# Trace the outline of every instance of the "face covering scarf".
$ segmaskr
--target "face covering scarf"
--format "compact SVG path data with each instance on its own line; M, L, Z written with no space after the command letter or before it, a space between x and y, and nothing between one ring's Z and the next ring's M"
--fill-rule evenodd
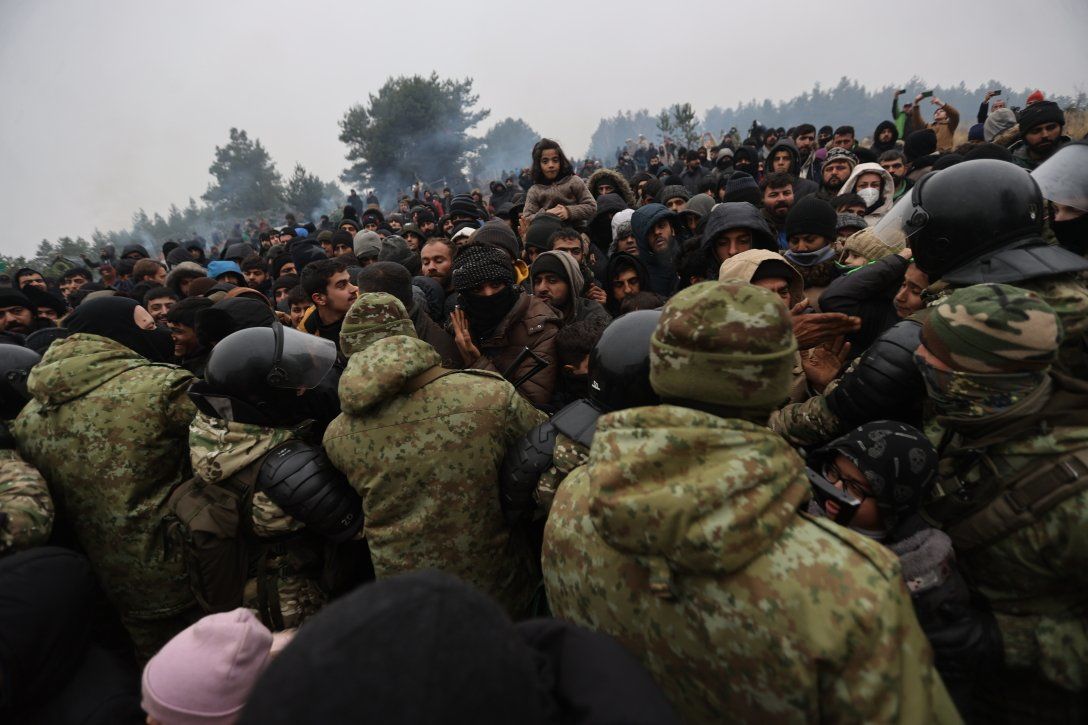
M997 374L980 374L940 370L930 365L916 354L915 360L924 380L929 397L940 415L962 418L975 419L992 416L1012 407L1030 395L1046 378L1045 371Z

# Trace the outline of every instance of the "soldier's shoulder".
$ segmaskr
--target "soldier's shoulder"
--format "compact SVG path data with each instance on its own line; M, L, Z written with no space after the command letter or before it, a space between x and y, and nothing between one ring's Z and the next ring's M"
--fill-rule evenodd
M856 570L857 563L866 563L882 578L887 581L894 581L901 578L901 567L897 556L888 548L826 518L815 516L803 511L798 513L810 533L819 539L833 542L834 548L824 555L828 564L839 563L847 563L847 570Z

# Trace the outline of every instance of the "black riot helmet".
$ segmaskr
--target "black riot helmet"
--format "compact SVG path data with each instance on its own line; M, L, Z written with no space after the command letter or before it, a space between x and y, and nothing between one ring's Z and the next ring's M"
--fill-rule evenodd
M909 247L919 268L934 282L940 279L953 284L972 284L988 282L1010 283L1047 275L1088 268L1088 263L1067 251L1048 245L1042 237L1044 220L1042 196L1038 185L1027 171L1012 163L991 159L976 159L925 175L874 228L875 234L887 244Z
M608 411L659 404L660 400L650 385L650 340L661 314L661 310L642 310L625 314L614 320L605 330L590 354L589 371L590 399Z
M37 353L20 345L10 344L0 344L0 419L5 421L14 419L31 397L27 390L27 380L31 370L42 358Z
M285 327L277 321L273 326L242 329L229 335L215 346L205 366L205 382L194 384L189 394L203 412L225 420L287 428L307 419L328 422L340 412L336 392L338 376L334 370L337 356L337 347L332 341Z

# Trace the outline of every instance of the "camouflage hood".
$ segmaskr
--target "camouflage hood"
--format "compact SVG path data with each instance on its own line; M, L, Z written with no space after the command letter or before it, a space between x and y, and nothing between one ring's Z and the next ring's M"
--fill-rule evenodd
M294 430L262 427L257 425L224 421L199 412L190 425L189 432L190 457L194 473L207 483L215 483L230 477L259 459L271 450L294 436Z
M374 342L365 348L351 355L346 369L340 379L338 390L343 412L349 414L358 414L370 407L393 397L403 388L406 382L425 370L441 364L441 357L429 343L406 335L395 335Z
M773 545L786 527L797 519L797 506L809 496L801 459L787 443L767 428L735 419L726 419L674 405L631 409L604 416L599 420L590 455L591 503L589 512L598 533L614 549L644 560L651 568L662 559L670 572L720 574L738 571Z
M127 347L108 338L86 333L78 333L52 343L40 362L31 371L27 385L29 393L44 406L55 406L83 396L99 387L115 377L133 369L154 364Z

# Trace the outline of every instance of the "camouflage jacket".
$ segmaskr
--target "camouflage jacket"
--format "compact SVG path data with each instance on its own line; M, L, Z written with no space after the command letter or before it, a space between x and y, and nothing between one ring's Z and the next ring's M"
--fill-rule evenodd
M46 483L40 473L23 459L13 447L5 446L0 440L0 556L35 546L45 545L51 533L54 515L53 502ZM12 443L6 425L0 423L0 438Z
M992 605L1003 637L1006 667L1033 670L1071 692L1088 690L1088 490L1082 490L1037 517L1035 521L993 543L966 552L960 547L957 557L967 577ZM943 488L956 478L970 490L980 486L996 486L990 498L994 498L1020 479L1072 451L1088 448L1088 383L1059 377L1035 398L986 420L948 422L938 418L927 427L927 433L937 446L944 442L940 464ZM954 520L942 521L956 543ZM947 426L957 431L947 440ZM932 502L927 510L932 514L936 508Z
M410 379L440 363L440 356L428 343L400 334L382 339L352 354L338 386L343 413L330 424L324 436L325 452L363 498L364 528L378 579L414 569L436 568L454 574L494 597L513 617L524 616L532 595L528 548L513 539L501 513L497 473L507 446L545 419L498 374L477 370L452 372L409 394L401 390Z
M265 494L258 491L253 494L250 506L251 517L246 530L259 539L269 540L269 550L263 560L264 572L251 571L246 587L243 605L260 613L265 613L265 606L259 600L259 580L262 573L268 586L276 588L268 594L278 606L285 628L295 627L325 604L327 598L318 582L321 571L321 542L302 537L284 540L285 535L300 531L305 526L287 514ZM220 485L245 472L252 473L270 451L297 436L294 430L262 427L257 425L224 421L198 412L189 429L190 456L194 473L207 485ZM273 621L265 621L266 625L272 627Z
M797 512L810 494L799 456L777 436L758 425L673 406L657 406L620 411L600 418L587 465L577 470L559 486L545 532L543 567L549 601L555 615L615 636L643 662L686 722L956 722L960 719L932 663L932 652L918 624L894 553L832 522L810 519Z
M552 465L542 474L537 486L534 497L541 518L546 518L553 502L556 490L562 481L577 468L587 463L589 459L589 450L582 444L561 433L557 433L552 458Z
M1058 313L1065 334L1056 369L1069 375L1083 379L1088 378L1088 349L1085 344L1088 333L1088 286L1073 275L1057 275L1017 282L1015 286L1035 292ZM808 446L826 442L845 432L843 423L830 408L826 398L838 381L834 381L821 395L816 395L802 402L789 404L771 415L769 426L793 445ZM929 291L934 292L930 307L955 288L937 282ZM852 368L861 362L860 356L843 375L849 375Z
M187 431L196 409L185 393L193 378L190 373L173 365L152 363L118 342L95 335L79 333L53 343L28 378L28 390L33 397L11 426L22 455L44 475L55 498L58 515L69 522L107 593L126 619L158 620L188 609L194 604L180 560L165 560L161 536L161 509L174 486L189 477Z

